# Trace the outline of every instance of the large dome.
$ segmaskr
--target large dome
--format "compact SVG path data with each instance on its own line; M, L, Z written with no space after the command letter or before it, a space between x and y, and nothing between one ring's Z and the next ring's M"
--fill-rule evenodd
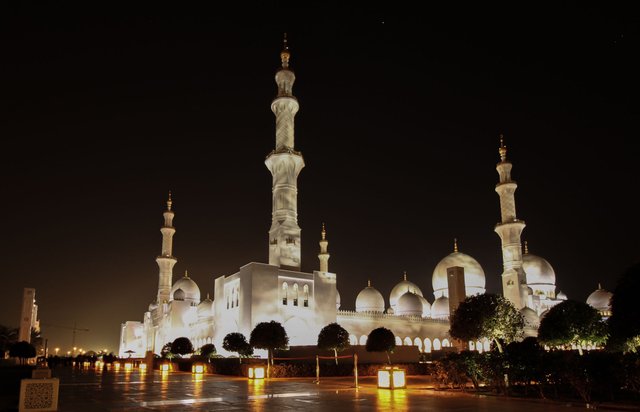
M458 252L454 252L442 259L437 265L434 270L432 278L432 284L434 292L434 296L438 298L442 296L448 297L448 292L447 269L451 267L458 266L464 268L464 275L466 294L468 296L485 293L485 274L480 264L472 257L466 254Z
M603 289L599 285L598 289L591 293L587 299L586 303L599 311L603 311L607 312L611 311L611 306L610 301L613 294L607 290Z
M406 292L398 299L397 304L395 311L395 314L400 316L405 315L422 316L423 312L423 305L419 295L411 292Z
M424 296L422 292L415 284L411 282L406 279L406 272L402 281L395 285L391 291L389 299L390 306L395 310L397 309L396 306L398 301L400 297L408 292L411 292L420 296Z
M382 294L376 289L369 285L361 291L358 295L356 299L356 312L384 312L385 306L384 298Z
M526 274L526 281L529 286L535 291L540 289L535 286L554 286L555 289L556 276L554 270L548 261L541 257L526 252L523 256L523 268Z
M524 328L538 329L540 323L540 319L536 312L532 309L528 307L525 307L520 310L520 314L522 315L524 322Z
M172 288L171 293L171 299L175 299L174 294L179 288L184 292L183 300L192 302L196 304L200 302L200 292L199 288L195 282L191 278L190 279L185 271L185 276L175 282Z
M445 319L449 317L449 301L448 297L442 296L435 300L431 308L431 314L432 318L437 319Z

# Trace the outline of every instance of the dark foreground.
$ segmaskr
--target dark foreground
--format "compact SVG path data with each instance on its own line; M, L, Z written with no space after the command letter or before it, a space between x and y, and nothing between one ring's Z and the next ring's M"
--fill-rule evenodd
M187 373L177 373L163 374L157 371L147 373L116 371L97 372L85 369L57 368L54 373L61 381L59 404L59 411L146 411L153 410L176 411L275 411L294 410L317 411L374 411L378 410L445 411L511 411L526 412L558 410L574 411L584 409L584 405L572 405L553 402L534 401L436 391L427 387L426 381L409 377L409 389L391 391L376 388L374 378L365 378L360 380L358 389L354 388L352 380L344 378L328 378L316 385L312 379L293 378L264 381L250 381L244 378L209 375L198 376Z

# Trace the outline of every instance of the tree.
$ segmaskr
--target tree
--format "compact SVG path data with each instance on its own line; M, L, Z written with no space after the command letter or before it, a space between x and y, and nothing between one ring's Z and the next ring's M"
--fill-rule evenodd
M193 345L189 339L185 337L179 337L172 342L171 347L171 353L179 355L184 355L193 353L194 351Z
M267 376L269 377L270 371L270 367L273 363L272 351L276 349L283 349L287 347L289 340L285 330L281 324L274 321L268 322L260 322L252 331L250 337L250 344L252 348L264 349L268 350Z
M240 364L243 356L249 356L253 354L253 349L247 341L245 336L242 333L234 332L226 335L223 340L223 348L230 352L234 352L238 353L239 360Z
M501 341L509 343L517 339L521 336L524 323L523 318L515 307L504 297L494 294L480 294L468 297L461 303L451 317L449 334L454 338L467 342L487 338L495 343L500 353L503 352Z
M393 352L395 348L395 337L392 331L383 327L372 330L368 336L366 343L366 350L369 352L385 352L387 356L389 365L391 363L389 354Z
M163 359L164 358L171 359L173 356L173 354L171 350L172 344L172 342L169 342L164 345L163 346L160 353Z
M331 323L323 328L319 333L317 347L323 350L332 350L334 351L336 366L338 363L337 353L350 347L348 330L346 330L337 323Z
M7 327L3 325L0 325L0 355L4 356L4 354L10 347L14 342L15 344L18 334L18 329L14 328Z
M216 348L214 344L204 344L200 349L200 355L206 358L210 358L217 353Z
M538 339L540 343L550 346L569 345L576 345L580 354L584 354L581 347L583 342L589 342L596 344L605 342L607 338L607 330L606 326L597 310L585 303L572 300L566 300L551 308L547 314L542 318L538 331Z
M20 359L21 364L25 364L28 358L32 358L36 356L36 350L34 346L29 343L25 341L22 341L15 343L10 347L9 352L10 357L16 357Z
M609 324L611 336L608 343L610 349L636 352L640 345L640 307L637 302L637 298L640 294L640 262L628 268L619 279L613 294L611 301L611 307L612 315L609 319Z

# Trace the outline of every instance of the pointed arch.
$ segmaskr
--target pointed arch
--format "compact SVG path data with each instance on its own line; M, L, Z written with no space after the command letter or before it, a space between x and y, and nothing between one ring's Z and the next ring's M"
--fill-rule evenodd
M287 282L283 282L282 285L282 304L286 306L288 303L288 284Z
M429 338L425 338L424 341L424 352L427 353L431 353L432 349L432 344L430 339Z
M441 350L441 342L439 338L435 338L433 341L433 350Z

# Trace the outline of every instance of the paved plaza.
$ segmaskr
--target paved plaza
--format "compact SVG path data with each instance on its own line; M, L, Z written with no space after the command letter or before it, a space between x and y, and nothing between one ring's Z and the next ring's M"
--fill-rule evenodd
M95 372L89 369L56 368L53 374L61 379L59 403L59 410L64 412L113 411L275 411L293 410L318 411L375 411L379 410L416 411L489 411L493 412L508 411L529 412L559 410L576 411L584 408L553 402L518 400L489 396L481 396L432 390L418 377L408 379L409 384L407 389L391 391L376 388L374 377L360 378L358 390L353 387L353 380L345 378L325 378L318 385L310 378L273 379L266 381L216 375L193 375L189 373L151 371L147 373L116 371Z

